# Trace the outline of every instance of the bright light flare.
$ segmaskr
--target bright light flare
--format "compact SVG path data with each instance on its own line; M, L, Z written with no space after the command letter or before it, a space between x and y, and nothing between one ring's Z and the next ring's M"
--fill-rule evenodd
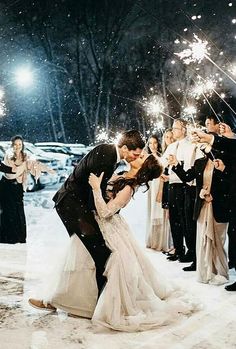
M27 87L31 86L33 82L33 75L32 71L28 68L19 68L15 73L15 78L18 85L24 88Z
M156 95L155 95L151 97L148 102L145 103L145 106L148 114L151 115L157 115L164 111L164 105L160 97Z

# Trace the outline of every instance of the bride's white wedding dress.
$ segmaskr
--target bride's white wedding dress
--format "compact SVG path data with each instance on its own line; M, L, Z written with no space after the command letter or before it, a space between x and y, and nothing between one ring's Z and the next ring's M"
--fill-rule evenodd
M117 212L128 203L132 196L132 189L128 186L118 193L115 199L112 199L106 204L100 191L94 191L94 196L97 213L97 220L107 245L112 252L108 260L105 271L107 282L97 302L97 292L94 262L76 235L72 236L66 259L58 281L52 295L49 300L55 307L63 309L70 313L86 317L91 317L93 324L121 331L141 331L155 328L173 322L183 314L189 314L196 310L196 303L189 297L183 296L186 292L173 286L171 282L159 274L136 241L123 217Z

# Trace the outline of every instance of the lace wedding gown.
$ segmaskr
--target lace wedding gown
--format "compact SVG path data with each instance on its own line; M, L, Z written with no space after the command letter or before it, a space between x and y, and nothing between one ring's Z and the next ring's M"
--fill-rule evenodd
M128 203L132 196L132 189L127 185L123 190L118 193L115 199L112 199L106 204L100 191L94 191L94 196L97 213L96 218L107 245L112 252L108 260L105 271L107 282L96 304L97 293L94 262L76 235L73 236L71 242L57 288L49 301L56 307L77 315L91 317L93 324L100 326L122 331L140 331L152 329L173 322L183 314L189 314L196 310L196 302L183 296L185 292L178 289L158 273L136 241L123 217L117 212Z

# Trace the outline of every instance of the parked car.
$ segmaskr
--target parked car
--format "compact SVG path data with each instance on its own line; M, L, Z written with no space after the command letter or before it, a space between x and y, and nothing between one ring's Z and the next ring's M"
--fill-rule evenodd
M66 154L57 153L49 151L42 150L40 147L38 147L31 143L27 142L25 142L25 148L31 153L36 155L37 156L43 157L51 160L53 169L56 171L59 177L59 181L61 182L65 180L73 170L72 157Z
M25 150L26 152L32 160L37 160L54 169L55 170L55 174L51 174L46 172L43 172L37 182L36 182L35 178L31 174L28 176L27 185L27 191L32 192L30 191L35 191L44 188L45 186L52 185L58 183L59 179L59 177L57 171L57 161L51 159L46 156L42 156L34 154L31 148L31 150L29 150L30 146L30 143L26 142L25 143ZM0 156L2 161L3 159L6 151L10 148L11 144L11 142L7 141L1 141L0 144Z
M86 153L86 148L83 144L84 147L80 147L80 150L72 150L70 146L64 143L54 142L39 142L35 143L35 147L36 146L43 150L47 152L48 151L58 153L66 154L70 156L71 158L72 165L75 166L83 157Z

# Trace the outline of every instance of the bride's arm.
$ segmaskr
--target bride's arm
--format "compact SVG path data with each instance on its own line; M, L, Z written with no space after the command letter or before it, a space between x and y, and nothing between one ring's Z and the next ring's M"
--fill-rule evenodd
M113 215L122 208L130 201L132 194L132 190L130 186L125 186L124 189L119 192L118 193L114 199L112 199L107 203L104 201L100 187L100 185L103 175L99 177L95 176L94 174L90 174L89 180L89 184L90 184L93 190L93 193L95 205L97 212L100 218L107 218L112 216Z
M130 200L132 195L132 191L131 187L127 185L124 189L119 192L114 199L111 199L107 204L104 200L102 196L101 190L93 190L93 193L95 205L97 212L100 218L107 218L112 216L113 215L127 204Z

